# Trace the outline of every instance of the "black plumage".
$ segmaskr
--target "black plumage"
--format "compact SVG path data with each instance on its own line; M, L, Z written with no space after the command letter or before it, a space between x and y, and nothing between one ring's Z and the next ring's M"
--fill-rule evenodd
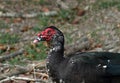
M40 41L46 41L50 43L50 50L48 54L47 61L47 68L49 75L51 78L53 82L60 83L120 83L120 53L101 52L78 52L74 54L72 54L68 57L64 57L64 36L62 32L55 27L53 26L49 26L51 27L46 27L43 31L38 34L38 38L34 40L34 43L36 43Z

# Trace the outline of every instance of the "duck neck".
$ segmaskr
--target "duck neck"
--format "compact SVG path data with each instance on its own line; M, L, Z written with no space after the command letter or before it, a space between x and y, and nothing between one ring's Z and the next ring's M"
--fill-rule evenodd
M55 65L53 66L58 66L58 64L62 63L60 62L64 60L64 43L58 42L59 41L54 41L51 45L50 51L49 51L47 59L48 64L52 64L52 66Z

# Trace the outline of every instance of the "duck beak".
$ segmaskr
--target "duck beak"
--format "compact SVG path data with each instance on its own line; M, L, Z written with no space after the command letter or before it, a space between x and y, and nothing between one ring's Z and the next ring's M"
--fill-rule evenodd
M37 43L44 40L41 35L40 37L36 37L33 42L33 43Z

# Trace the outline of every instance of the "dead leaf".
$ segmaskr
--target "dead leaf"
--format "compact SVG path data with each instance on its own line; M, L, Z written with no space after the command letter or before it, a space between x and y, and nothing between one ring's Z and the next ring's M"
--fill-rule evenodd
M36 50L36 52L40 53L42 51L38 48L34 49Z
M12 21L15 23L23 22L21 21L24 19L21 18L16 18Z
M79 18L75 18L72 22L72 24L78 24L80 19Z
M37 46L38 45L32 42L30 44L31 49L32 48L36 48Z
M7 46L7 51L17 50L15 47L11 46Z
M25 32L32 28L31 26L24 26L21 30L21 32Z
M9 18L4 18L3 21L4 19L6 23L10 23L11 21L11 19Z
M4 31L7 33L11 31L10 28L9 28Z
M43 43L46 47L50 47L50 42L45 42L47 41L43 42Z
M47 80L49 78L48 74L44 73L39 73L42 80Z
M24 53L24 56L28 56L29 54L26 50Z
M120 23L116 25L118 26L116 27L120 28Z
M47 7L43 7L42 10L44 12L49 12L49 9Z
M6 73L10 72L10 69L8 68L6 69L4 69L4 73Z
M100 44L96 44L95 47L96 48L101 48L102 46L102 44L98 43Z
M78 16L82 16L87 12L85 10L79 9L78 9L77 14Z
M2 44L0 44L0 50L4 51L7 50L7 46Z

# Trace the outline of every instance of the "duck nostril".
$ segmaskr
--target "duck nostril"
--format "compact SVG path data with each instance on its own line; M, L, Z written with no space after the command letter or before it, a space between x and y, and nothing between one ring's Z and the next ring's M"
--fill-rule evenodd
M38 37L37 36L37 40L41 41L42 36Z
M42 37L36 37L34 41L32 42L35 43L36 43L42 40Z

